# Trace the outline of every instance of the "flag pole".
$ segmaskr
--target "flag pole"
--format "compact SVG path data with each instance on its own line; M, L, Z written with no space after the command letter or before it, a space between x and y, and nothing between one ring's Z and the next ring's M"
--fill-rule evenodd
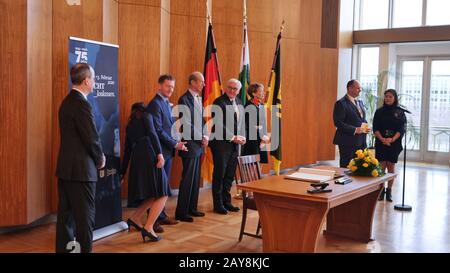
M244 12L243 17L245 26L247 23L247 11L246 4L246 0L244 0Z
M243 19L244 29L246 28L247 24L247 15L246 0L243 0ZM242 192L242 190L241 189L237 189L236 194L234 198L237 199L243 199ZM238 156L241 156L241 145L239 145L238 154ZM235 175L235 179L237 185L239 181L236 174ZM244 35L243 39L245 40L245 32ZM244 51L245 53L245 49L243 49Z
M212 17L209 11L208 4L208 0L206 2L207 15L207 19L210 26L212 27ZM218 79L220 88L223 94L222 86L221 75L219 70L218 72ZM212 31L212 38L214 46L213 45L213 50L216 50L216 45L214 33ZM216 67L220 67L219 64L218 54L215 54Z

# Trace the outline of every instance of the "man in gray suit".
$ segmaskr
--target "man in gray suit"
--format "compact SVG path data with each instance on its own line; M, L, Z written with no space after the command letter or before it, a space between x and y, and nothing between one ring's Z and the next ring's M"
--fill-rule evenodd
M204 76L199 72L193 72L188 78L189 88L179 99L178 106L184 108L180 116L182 136L182 141L186 141L187 151L179 151L179 156L181 157L183 166L182 176L180 184L176 212L176 219L181 221L190 222L194 222L192 217L202 217L206 214L197 210L200 183L201 157L208 144L209 137L204 129L205 121L203 117L203 108L201 94L204 84Z
M59 110L59 123L61 139L56 171L58 179L58 195L59 199L56 232L56 252L67 252L68 243L76 240L80 245L81 252L87 253L92 251L92 244L95 215L95 183L98 179L96 170L104 168L106 160L102 150L99 136L95 125L91 106L87 100L87 96L92 92L95 81L95 71L87 64L78 63L72 67L70 73L73 88L63 101Z

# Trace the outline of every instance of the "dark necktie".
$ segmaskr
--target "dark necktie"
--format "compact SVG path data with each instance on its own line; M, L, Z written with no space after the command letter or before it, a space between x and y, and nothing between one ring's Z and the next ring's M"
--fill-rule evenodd
M168 115L169 119L171 122L172 123L173 123L172 112L170 104L168 100L164 100L166 107L166 108Z

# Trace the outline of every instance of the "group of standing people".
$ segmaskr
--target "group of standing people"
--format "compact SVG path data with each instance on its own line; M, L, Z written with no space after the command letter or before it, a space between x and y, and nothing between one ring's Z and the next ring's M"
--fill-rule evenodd
M188 88L178 101L180 126L173 126L177 122L173 117L172 106L169 101L175 87L175 79L170 75L162 75L159 79L159 91L146 107L142 102L133 104L132 111L126 130L125 150L121 173L121 180L125 175L130 164L129 174L128 207L138 207L128 221L128 225L140 231L144 242L149 238L151 242L162 239L157 233L163 232L161 225L178 223L178 221L193 222L195 217L202 217L206 214L198 210L198 203L201 174L201 158L208 146L211 150L214 163L212 189L214 212L221 214L239 211L239 207L232 205L230 191L235 175L240 146L243 145L242 155L259 153L261 145L269 143L265 125L254 124L260 129L255 137L247 142L249 129L244 119L249 119L238 96L241 88L241 82L233 78L228 81L224 94L216 99L213 104L222 111L223 119L213 125L210 133L206 126L203 103L201 95L205 82L201 72L193 72L188 79ZM171 193L169 184L172 160L177 149L183 166L174 220L164 214L164 204ZM260 84L251 84L248 91L252 98L248 103L259 109L264 101L264 87ZM142 226L139 219L147 211L148 215L146 223ZM209 138L212 134L217 135L220 131L222 137ZM265 118L262 118L255 123L265 123ZM227 119L228 114L232 116L231 120Z
M140 231L143 241L158 241L162 238L157 233L165 232L161 225L174 225L179 221L194 222L193 217L202 217L206 214L197 209L201 174L201 157L209 145L214 159L214 168L212 185L214 212L221 214L239 211L239 207L232 205L230 191L236 170L239 151L243 144L242 155L261 153L261 162L267 162L267 157L260 148L269 143L265 122L265 112L262 107L264 99L264 86L257 83L249 85L248 92L251 98L246 105L260 110L256 121L251 121L238 96L241 88L241 82L233 78L228 81L224 94L216 99L213 105L222 110L223 120L214 123L210 132L205 125L203 101L201 95L205 83L204 76L199 72L193 72L188 79L188 88L178 101L178 105L185 108L178 114L182 124L178 133L176 128L170 98L174 92L175 80L171 75L161 75L158 80L158 92L147 105L141 102L134 103L131 108L131 112L126 128L124 155L120 172L120 181L128 173L128 207L136 208L127 222L129 227ZM95 186L98 170L105 168L106 161L99 135L96 127L92 108L87 99L95 84L95 72L89 64L79 63L71 67L70 76L73 87L62 103L59 109L59 122L61 141L56 173L58 180L58 195L59 199L56 235L56 252L67 252L69 243L75 241L79 244L81 252L91 252L95 217ZM178 200L174 219L167 216L164 209L166 201L171 194L169 182L173 158L177 150L182 160L183 168L179 189ZM147 212L147 220L142 224L140 219ZM250 125L255 127L256 135L251 135ZM210 139L210 135L221 136ZM232 116L231 121L226 118Z
M347 94L335 103L333 114L334 123L337 129L335 135L333 143L339 147L340 161L340 167L345 168L354 157L357 150L367 148L366 135L372 130L376 138L375 143L375 156L380 163L383 171L387 170L390 173L395 173L395 165L402 150L402 138L405 132L406 117L403 109L399 108L398 95L394 89L389 89L384 92L383 102L383 106L377 109L374 115L372 129L367 123L365 108L363 102L357 98L361 92L361 84L356 80L352 80L347 83ZM379 199L381 202L385 197L387 201L392 202L392 187L395 180L390 180L387 187L382 190Z

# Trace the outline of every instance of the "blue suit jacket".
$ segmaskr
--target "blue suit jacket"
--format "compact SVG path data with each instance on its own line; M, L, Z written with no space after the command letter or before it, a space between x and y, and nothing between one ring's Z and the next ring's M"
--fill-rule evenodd
M166 160L174 157L175 153L175 148L174 148L177 143L177 139L172 136L172 127L174 123L174 120L172 116L171 109L167 106L165 101L157 93L154 98L150 102L147 107L147 111L150 113L153 118L154 124L159 140L161 144L162 150L163 155Z
M355 131L357 127L360 127L362 123L367 123L366 119L366 115L363 104L359 99L360 107L363 112L363 117L361 117L358 110L355 105L349 99L346 94L345 96L336 102L334 106L333 117L334 123L337 129L335 135L334 139L333 144L341 146L366 147L366 134L355 135Z

